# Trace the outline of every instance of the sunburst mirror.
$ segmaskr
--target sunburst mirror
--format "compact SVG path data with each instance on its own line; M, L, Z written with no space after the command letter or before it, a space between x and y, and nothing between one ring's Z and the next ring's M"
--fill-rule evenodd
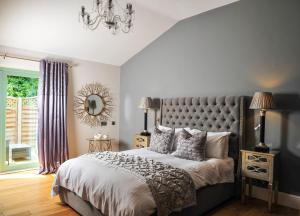
M106 121L110 119L113 109L112 98L107 88L100 84L95 82L96 83L91 83L86 85L80 90L74 98L74 111L75 115L85 123L92 127L96 127L100 126L102 121Z

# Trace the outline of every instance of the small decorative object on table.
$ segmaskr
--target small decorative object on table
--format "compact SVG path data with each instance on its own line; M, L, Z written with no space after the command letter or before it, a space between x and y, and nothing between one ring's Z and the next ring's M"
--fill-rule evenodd
M110 138L106 135L102 135L100 138L94 137L95 138L90 138L88 139L89 143L89 152L95 152L100 151L98 152L105 151L112 151L112 140L114 140Z
M134 141L134 148L144 148L149 147L150 143L150 136L145 136L137 134L136 136L135 134Z
M275 204L277 204L278 198L278 171L277 173L278 167L278 159L279 151L272 151L269 153L256 152L254 151L241 150L242 156L242 202L245 203L246 187L246 180L248 180L249 188L249 196L252 197L252 179L262 180L268 182L268 188L269 192L268 197L268 210L270 211L272 210L273 194L273 189L275 186L275 197L274 195Z
M151 107L152 99L149 97L143 97L140 102L139 108L143 109L144 111L144 131L142 132L141 133L142 136L148 136L152 135L147 131L147 119L148 109L152 108Z
M269 147L264 143L265 133L265 116L266 112L268 109L272 109L275 107L273 98L272 93L268 92L255 92L251 102L250 109L256 109L260 110L260 125L257 127L260 127L260 142L259 144L255 146L254 150L260 152L269 152Z

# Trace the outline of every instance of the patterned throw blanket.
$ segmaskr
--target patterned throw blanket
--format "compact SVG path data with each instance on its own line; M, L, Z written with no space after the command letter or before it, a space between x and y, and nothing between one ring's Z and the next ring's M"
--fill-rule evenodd
M196 190L193 181L188 173L182 169L176 168L166 164L149 159L137 156L124 154L125 153L107 152L101 152L99 153L95 153L89 154L89 156L104 161L109 165L127 170L134 174L147 183L147 184L151 191L157 206L157 212L158 216L162 216L170 214L172 211L181 209L196 204Z

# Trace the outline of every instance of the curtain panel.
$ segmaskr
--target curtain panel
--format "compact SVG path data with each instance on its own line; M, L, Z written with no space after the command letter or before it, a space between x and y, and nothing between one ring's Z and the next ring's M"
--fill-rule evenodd
M68 66L66 63L57 62L45 60L41 60L40 65L40 73L38 95L38 152L40 167L39 173L42 174L55 173L60 165L69 158L67 130L67 112Z

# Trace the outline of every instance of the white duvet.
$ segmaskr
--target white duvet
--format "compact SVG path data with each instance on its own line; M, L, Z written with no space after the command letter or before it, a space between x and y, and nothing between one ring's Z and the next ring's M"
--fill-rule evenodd
M146 183L137 176L121 168L112 167L102 161L84 155L77 158L71 159L61 165L57 173L53 184L52 191L53 196L58 195L60 186L74 192L83 199L88 201L105 215L117 216L140 215L149 215L155 212L156 205L152 196L151 192ZM136 149L134 150L124 151L124 153L137 155L172 165L172 166L186 170L190 175L195 183L196 189L209 185L213 185L219 183L229 183L234 182L234 162L232 158L222 159L209 159L201 162L182 159L169 155L157 153L146 149Z

